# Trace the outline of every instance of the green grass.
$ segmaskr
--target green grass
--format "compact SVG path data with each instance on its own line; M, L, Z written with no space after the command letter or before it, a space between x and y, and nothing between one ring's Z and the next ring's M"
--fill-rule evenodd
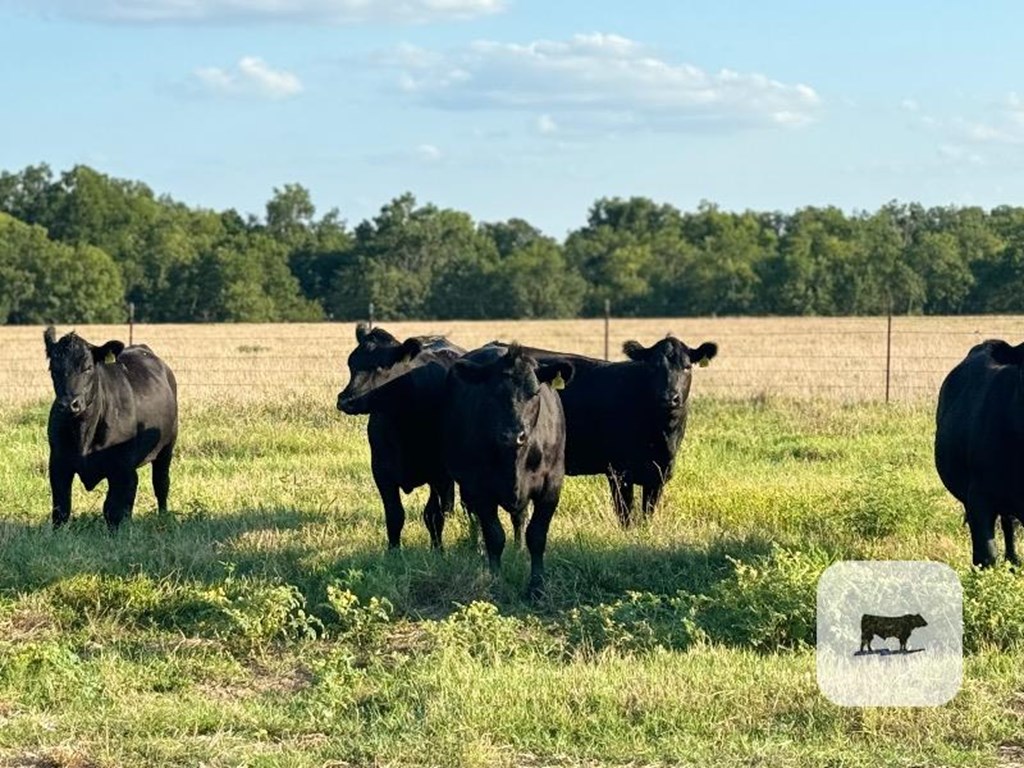
M363 420L336 415L328 403L302 398L266 406L201 405L184 410L168 517L157 516L146 469L133 523L111 538L100 518L102 494L76 488L74 522L59 532L49 530L44 405L0 411L0 765L86 766L563 765L991 765L1020 752L1024 722L1024 590L1009 570L972 571L962 513L940 486L931 464L931 409L775 401L742 403L697 400L676 476L653 523L628 533L618 529L602 478L568 478L549 541L547 599L533 606L522 599L529 567L526 554L507 549L501 578L488 577L460 512L449 520L444 554L431 553L421 520L423 491L409 497L404 551L385 554L382 512L369 472ZM838 708L817 693L814 664L814 597L817 577L832 560L853 558L935 559L951 563L964 578L967 656L963 689L949 705L932 709L863 710Z

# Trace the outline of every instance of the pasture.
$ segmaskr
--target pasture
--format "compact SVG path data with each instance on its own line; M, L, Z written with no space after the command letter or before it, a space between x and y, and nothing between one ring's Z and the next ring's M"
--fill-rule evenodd
M136 327L135 336L167 359L181 380L181 434L171 474L170 515L157 516L147 469L142 471L135 520L112 538L99 517L103 494L75 488L73 523L57 533L50 531L45 439L48 387L40 328L0 328L7 365L0 376L0 765L91 768L103 766L588 765L1013 765L1024 761L1024 590L1009 569L974 572L961 511L941 487L932 464L934 396L942 373L979 339L1024 328L1019 318L899 319L893 354L895 403L883 406L885 319L613 321L612 350L634 335L646 344L670 330L688 342L719 341L720 357L694 375L690 423L676 474L652 523L632 531L619 530L603 478L568 478L549 536L547 597L535 606L522 600L529 564L525 553L507 550L500 579L491 580L458 512L447 523L444 554L431 553L420 517L424 489L407 498L404 550L387 554L380 503L369 472L364 418L345 417L334 409L353 325ZM813 649L817 575L834 559L936 559L959 570L964 584L966 661L963 690L941 709L840 709L817 693ZM383 324L397 336L439 331L467 347L498 337L601 356L601 320L562 323ZM121 329L80 328L90 342L125 336ZM850 385L873 386L869 397Z

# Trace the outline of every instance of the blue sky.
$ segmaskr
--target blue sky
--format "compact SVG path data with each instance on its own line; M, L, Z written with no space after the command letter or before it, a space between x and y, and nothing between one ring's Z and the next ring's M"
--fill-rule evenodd
M643 195L690 210L705 198L728 209L789 210L809 204L871 210L891 199L936 204L1024 204L1024 6L1014 3L858 2L635 2L480 0L0 0L0 169L13 170L42 161L61 171L81 162L113 175L137 179L190 205L261 213L274 188L295 181L309 188L320 213L335 206L352 226L407 189L423 201L465 210L481 221L523 217L558 238L584 223L588 208L598 197Z

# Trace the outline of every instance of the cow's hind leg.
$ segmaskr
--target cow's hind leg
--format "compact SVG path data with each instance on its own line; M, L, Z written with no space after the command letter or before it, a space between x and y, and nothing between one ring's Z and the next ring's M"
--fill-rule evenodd
M152 480L154 492L157 501L158 511L161 515L166 514L168 510L167 506L170 484L170 466L174 450L174 444L172 443L163 448L157 455L152 464Z
M543 596L545 583L544 556L549 527L559 499L559 493L555 492L534 501L533 514L526 531L527 544L531 557L531 573L527 593L527 598L532 600Z
M138 486L138 475L137 470L133 469L129 472L123 472L108 478L108 490L103 509L103 513L109 529L115 531L123 520L131 517Z
M442 549L442 538L445 520L445 503L443 499L445 488L431 483L429 496L423 512L423 520L430 536L432 548L438 550Z
M972 556L973 564L980 567L986 567L994 565L996 561L995 530L996 512L990 503L982 496L978 494L969 494L968 502L965 506L966 510L966 516L972 539Z
M632 512L634 493L632 478L629 474L610 471L607 476L616 513L622 527L629 528L632 522Z
M1015 520L1012 515L1004 514L1001 517L1001 524L1004 538L1005 554L1007 561L1016 566L1020 564L1015 548Z

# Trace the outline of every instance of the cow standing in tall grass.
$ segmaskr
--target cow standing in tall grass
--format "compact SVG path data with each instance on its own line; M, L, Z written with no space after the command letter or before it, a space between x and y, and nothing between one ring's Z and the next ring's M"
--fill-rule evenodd
M371 451L371 466L373 477L383 503L389 549L399 549L406 516L401 495L425 484L430 486L430 493L422 515L433 547L440 550L445 519L454 507L454 483L445 468L441 455L441 405L446 375L453 362L464 353L463 349L438 336L411 337L401 342L385 330L360 323L356 328L357 346L348 357L349 382L338 397L337 408L349 415L369 414L367 433Z
M674 336L669 336L646 348L637 341L627 341L623 348L628 361L608 362L578 355L528 348L524 352L543 364L564 362L572 365L575 371L573 386L560 391L567 427L565 470L567 475L607 475L617 518L625 528L633 523L634 485L642 486L642 512L645 519L652 514L673 471L676 454L685 435L693 364L706 365L717 353L717 345L710 341L692 349Z
M1019 562L1015 548L1013 518L1024 520L1024 361L1024 344L1012 346L1001 340L988 340L973 347L962 362L956 365L941 384L936 414L935 459L937 471L945 487L963 504L972 542L972 561L977 566L990 566L996 562L995 527L997 518L1001 520L1007 560L1015 564Z
M126 346L116 339L96 347L72 332L57 340L54 328L49 326L43 335L55 396L48 419L49 471L52 499L52 523L55 528L67 522L71 514L72 482L77 473L87 490L94 489L103 478L109 481L103 508L104 519L112 530L132 514L138 486L138 467L152 462L152 482L160 513L166 513L170 481L169 471L178 432L177 386L172 370L145 345Z
M515 345L508 348L488 347L473 351L454 364L447 377L443 414L443 452L446 468L459 486L461 501L479 522L492 574L498 574L506 537L497 513L499 505L511 514L518 544L527 507L532 501L533 511L525 536L531 559L531 573L527 595L532 598L542 595L545 575L543 561L549 527L559 501L563 481L566 431L563 408L554 388L572 379L573 365L563 361L540 364Z

